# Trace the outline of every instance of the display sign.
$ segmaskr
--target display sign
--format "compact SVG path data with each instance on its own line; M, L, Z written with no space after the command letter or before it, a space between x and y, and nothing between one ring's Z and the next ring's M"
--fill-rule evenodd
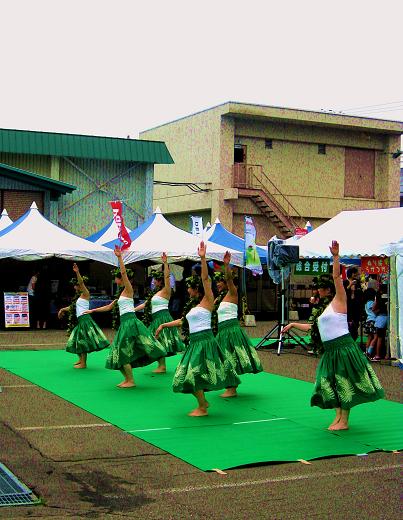
M368 274L387 274L389 271L389 258L385 257L362 257L361 260L361 271Z
M29 314L29 301L27 292L4 292L4 302L5 324L5 328L20 327L30 327Z
M302 260L297 263L294 268L294 275L300 275L317 276L323 274L329 274L330 270L330 261L325 259L318 259L320 260L312 259L305 259L307 260Z

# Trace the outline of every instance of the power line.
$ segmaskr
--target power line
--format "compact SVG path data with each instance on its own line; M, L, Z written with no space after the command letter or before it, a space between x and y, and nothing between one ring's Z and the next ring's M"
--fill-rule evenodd
M348 111L349 113L360 114L358 115L365 114L370 114L388 112L397 112L403 110L403 105L402 105L391 108L380 109L366 110L352 110Z
M351 107L343 109L340 109L343 111L360 109L364 109L378 107L389 105L391 105L399 103L403 103L403 100L398 100L400 101L388 102L390 103L376 104L364 106Z

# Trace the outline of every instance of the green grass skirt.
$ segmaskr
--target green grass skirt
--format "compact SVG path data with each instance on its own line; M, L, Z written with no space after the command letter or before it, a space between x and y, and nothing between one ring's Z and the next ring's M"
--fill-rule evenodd
M120 325L113 340L108 357L106 361L106 368L117 370L121 368L124 364L129 364L133 367L137 367L149 365L161 357L165 357L166 353L164 348L159 341L154 338L146 326L136 317L134 312L129 312L120 316Z
M263 371L263 368L257 353L255 349L252 345L248 337L240 325L238 319L231 319L218 323L218 331L216 339L222 349L228 351L234 360L236 373L239 375L247 373L257 373Z
M102 331L89 314L85 314L78 317L78 323L70 334L66 347L66 351L77 355L101 350L110 346L106 337Z
M236 374L234 361L232 355L218 344L211 330L211 329L190 334L190 340L188 348L184 353L177 367L173 381L173 388L174 392L187 393L193 393L198 390L210 391L213 390L218 390L230 387L235 387L240 384L240 380Z
M374 401L384 397L384 392L376 374L365 356L349 333L338 338L323 343L325 349L317 368L314 392L311 398L311 406L316 406L327 409L334 408L341 408L347 410L359 404Z
M169 327L162 330L158 337L159 342L162 344L166 351L166 357L171 356L176 354L185 350L185 346L179 335L178 327ZM152 314L152 321L148 328L153 337L157 329L162 324L167 323L174 320L168 310L162 310Z

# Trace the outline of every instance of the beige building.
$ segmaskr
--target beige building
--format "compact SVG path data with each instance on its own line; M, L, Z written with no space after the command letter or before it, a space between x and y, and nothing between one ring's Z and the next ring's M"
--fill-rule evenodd
M274 234L285 237L293 234L295 228L310 220L314 227L344 210L392 207L400 205L399 180L399 159L394 156L400 147L400 137L403 132L403 123L328 113L229 102L140 133L140 138L165 142L176 164L155 166L155 181L162 184L155 186L154 207L159 206L171 222L185 229L190 227L189 215L202 215L205 223L219 217L223 225L238 235L243 235L244 214L253 216L257 230L259 243L264 243ZM162 183L179 183L173 186Z

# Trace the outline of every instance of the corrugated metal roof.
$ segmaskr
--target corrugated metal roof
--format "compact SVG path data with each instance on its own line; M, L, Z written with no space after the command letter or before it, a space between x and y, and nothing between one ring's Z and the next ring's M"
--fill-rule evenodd
M74 157L139 162L139 163L170 164L174 162L164 142L81 135L4 129L0 129L0 151L10 153Z
M31 172L2 163L0 163L0 174L13 179L25 182L32 185L41 187L50 191L63 194L70 193L76 189L76 186L63 182L59 181Z

